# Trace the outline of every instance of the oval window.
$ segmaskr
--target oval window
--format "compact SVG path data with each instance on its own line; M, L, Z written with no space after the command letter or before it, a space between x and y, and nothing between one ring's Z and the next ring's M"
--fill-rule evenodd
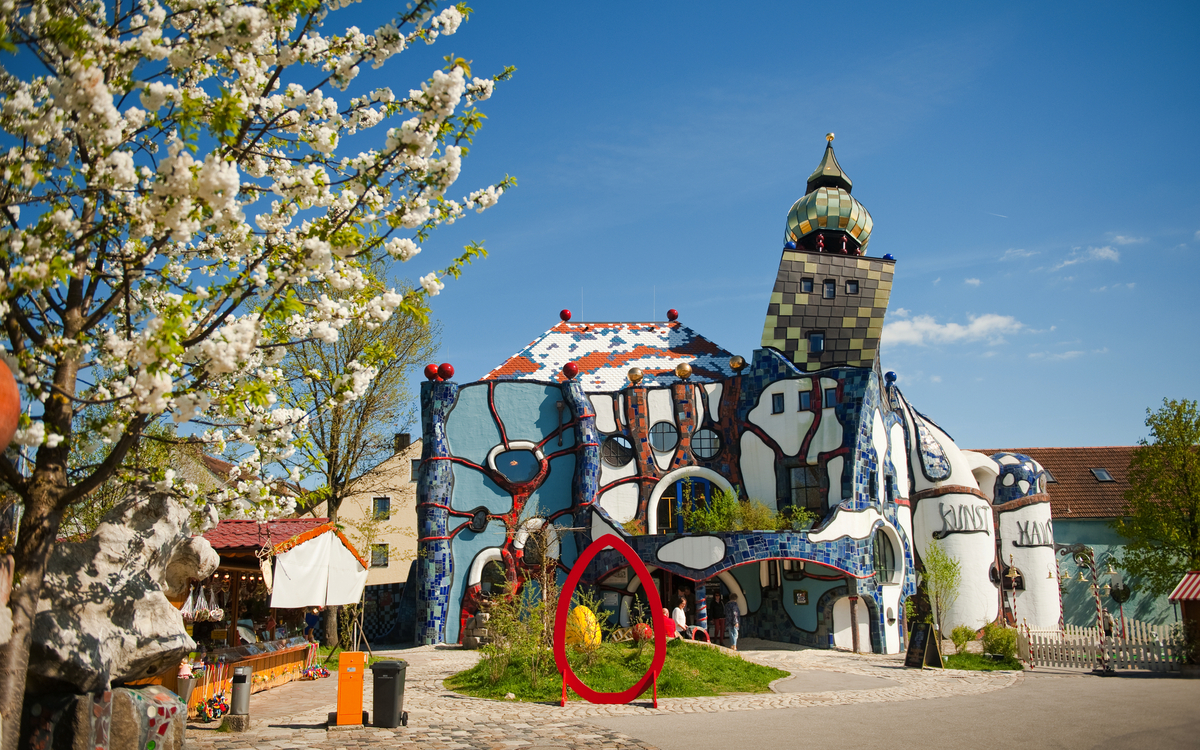
M678 443L678 433L676 428L671 422L661 421L656 423L651 427L649 436L650 442L653 448L661 452L673 451Z
M706 428L698 431L693 435L691 442L692 451L698 457L704 459L711 459L719 453L721 444L719 435L715 431Z
M621 435L611 435L605 439L602 448L602 458L608 464L615 467L624 466L632 460L634 455L632 445L628 439Z
M519 483L528 481L536 475L540 467L540 461L532 451L526 450L511 450L498 454L495 458L495 469L510 482Z

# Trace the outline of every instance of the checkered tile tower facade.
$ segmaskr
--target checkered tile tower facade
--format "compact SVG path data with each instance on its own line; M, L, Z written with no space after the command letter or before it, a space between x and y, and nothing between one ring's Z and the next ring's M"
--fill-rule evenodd
M809 372L840 365L872 367L877 357L882 329L893 280L894 260L860 255L866 248L872 224L865 208L849 195L852 183L840 168L830 144L819 167L808 180L806 195L796 202L789 215L784 237L789 243L783 252L763 328L761 346L776 349L800 369ZM810 334L823 333L823 351L810 350ZM832 281L832 296L826 289Z

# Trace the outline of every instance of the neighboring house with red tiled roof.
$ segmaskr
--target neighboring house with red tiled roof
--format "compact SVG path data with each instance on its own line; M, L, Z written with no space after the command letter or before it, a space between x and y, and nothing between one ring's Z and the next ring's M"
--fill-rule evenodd
M221 520L216 527L202 534L219 554L226 555L257 551L267 545L277 545L297 535L314 529L328 522L327 518L290 518L263 522L252 520Z
M626 386L628 370L636 367L643 371L642 387L663 387L681 381L674 373L677 364L686 363L693 369L689 380L694 383L712 383L731 377L734 373L730 365L731 353L678 322L565 322L558 324L484 376L483 380L524 380L548 382L564 382L562 367L570 361L580 368L577 378L586 392L602 392L618 390Z
M1128 488L1128 469L1136 446L1102 446L1104 447L1026 448L1002 449L1007 452L1025 455L1040 463L1048 473L1046 491L1050 499L1056 542L1060 544L1084 543L1095 550L1102 587L1108 581L1107 562L1123 550L1124 539L1108 524L1123 513L1125 492ZM1133 589L1133 595L1124 607L1126 617L1153 623L1175 622L1173 610L1166 597L1149 597L1136 579L1126 576L1126 581ZM1087 585L1078 581L1076 577L1063 594L1064 615L1068 623L1085 626L1095 625L1095 603ZM1075 574L1078 568L1067 558L1059 567ZM1119 605L1103 596L1105 606L1116 613ZM991 449L976 449L980 453L989 455L1002 451Z

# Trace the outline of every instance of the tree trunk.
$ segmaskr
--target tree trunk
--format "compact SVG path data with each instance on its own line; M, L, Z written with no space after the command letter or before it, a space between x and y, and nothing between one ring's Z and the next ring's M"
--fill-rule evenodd
M27 498L25 514L22 518L14 552L15 566L10 604L13 622L12 636L9 642L0 647L0 712L3 716L2 750L17 750L34 621L48 563L62 515L58 501L65 491L65 474L60 467L58 471L39 472Z

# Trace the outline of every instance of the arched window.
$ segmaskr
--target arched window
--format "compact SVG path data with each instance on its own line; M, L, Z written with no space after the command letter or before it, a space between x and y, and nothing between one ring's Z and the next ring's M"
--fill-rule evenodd
M708 480L695 477L686 477L667 486L660 497L657 508L657 533L683 533L685 529L685 519L684 508L689 504L693 507L706 507L709 503L713 490L712 485Z
M883 583L889 583L893 581L896 572L895 551L888 534L881 528L876 530L874 537L874 559L875 575L878 582Z

